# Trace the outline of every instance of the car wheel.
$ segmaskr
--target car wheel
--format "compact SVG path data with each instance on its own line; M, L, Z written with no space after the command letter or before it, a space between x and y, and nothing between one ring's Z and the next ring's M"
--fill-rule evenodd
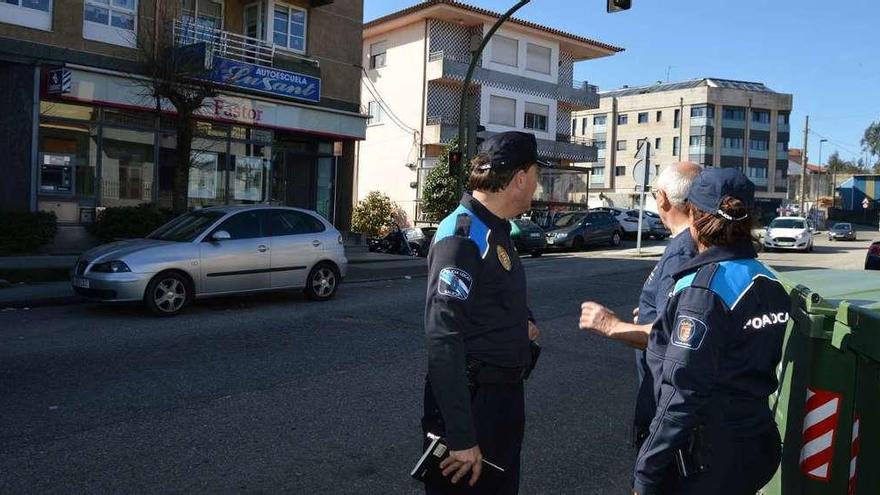
M614 231L612 234L609 242L611 246L616 247L620 245L621 241L621 233L618 231Z
M811 241L806 250L806 252L813 252L813 244Z
M422 249L420 245L414 244L410 244L410 250L413 256L418 257L424 257L424 254Z
M331 299L335 294L338 288L340 277L339 273L336 267L328 263L319 263L313 267L308 276L305 289L305 292L308 298L315 301L325 301Z
M531 256L534 257L538 257L542 256L543 252L542 250L535 250L531 251Z
M165 317L174 316L184 309L193 298L193 289L188 279L179 273L173 272L165 272L157 275L149 282L144 295L144 302L147 308L155 315Z
M578 251L582 250L584 247L584 241L582 237L578 236L573 239L572 244L572 249Z

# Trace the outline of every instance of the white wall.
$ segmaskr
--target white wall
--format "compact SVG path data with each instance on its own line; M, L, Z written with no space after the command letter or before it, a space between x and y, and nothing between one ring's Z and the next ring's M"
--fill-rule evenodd
M357 199L363 199L370 191L381 190L406 211L411 222L415 213L416 189L410 187L410 182L417 182L417 171L406 167L407 162L418 166L419 150L418 134L414 134L412 130L422 131L421 120L424 82L423 77L425 23L422 21L373 38L365 38L363 45L363 65L368 68L370 45L379 41L387 41L386 67L374 70L367 69L372 88L363 80L361 91L363 112L367 111L368 103L376 99L369 91L378 92L387 106L402 122L402 126L396 125L386 110L382 124L367 125L366 138L360 146L357 192ZM401 129L408 126L411 130Z

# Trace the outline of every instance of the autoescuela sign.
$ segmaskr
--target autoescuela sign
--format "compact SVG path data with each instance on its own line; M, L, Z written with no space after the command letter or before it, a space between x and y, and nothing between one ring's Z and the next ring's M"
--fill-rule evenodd
M207 78L222 85L237 87L283 97L291 98L316 103L320 102L321 79L315 77L284 70L277 69L219 57L214 57L213 68Z

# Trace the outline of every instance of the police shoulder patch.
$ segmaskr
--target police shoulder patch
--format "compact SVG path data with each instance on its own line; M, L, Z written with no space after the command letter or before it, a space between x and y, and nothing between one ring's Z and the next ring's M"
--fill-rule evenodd
M677 319L675 327L672 333L671 340L673 345L691 350L698 350L708 330L705 323L698 319L689 316L679 315Z
M465 271L454 267L446 267L441 270L439 274L438 287L437 289L439 294L463 300L467 300L470 293L473 281L471 275Z

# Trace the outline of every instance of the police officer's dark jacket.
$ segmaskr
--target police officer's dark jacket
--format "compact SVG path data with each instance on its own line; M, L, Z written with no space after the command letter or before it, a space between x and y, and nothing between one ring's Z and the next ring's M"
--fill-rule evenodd
M425 328L429 361L428 376L434 396L444 420L449 447L454 450L467 449L477 444L471 409L471 400L465 371L466 355L495 366L515 368L528 366L530 359L528 332L529 311L527 305L525 272L511 242L509 222L494 215L472 196L465 194L458 208L441 222L435 235L428 259L429 267L425 319Z
M647 359L651 372L657 409L647 438L642 446L636 463L634 489L641 495L654 493L665 476L674 471L673 456L676 449L684 448L694 427L721 428L730 434L748 436L761 434L774 426L767 399L777 388L776 367L780 361L783 335L789 317L790 299L775 275L756 259L756 252L749 241L730 247L713 247L699 254L676 275L677 284L665 310L654 324L647 349Z

